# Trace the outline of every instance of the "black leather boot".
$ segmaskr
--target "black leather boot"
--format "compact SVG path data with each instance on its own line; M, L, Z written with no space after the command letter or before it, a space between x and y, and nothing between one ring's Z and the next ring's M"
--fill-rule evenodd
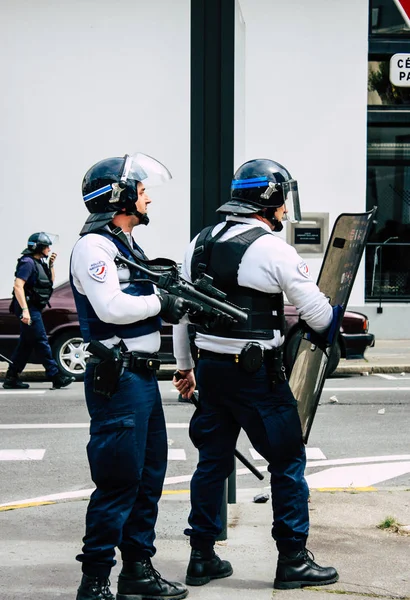
M337 571L332 567L322 567L315 563L313 554L304 548L303 550L292 552L287 554L279 553L276 575L273 587L276 589L288 589L301 588L307 586L320 586L335 583L339 577Z
M190 561L188 565L186 577L186 582L188 585L197 586L203 585L207 583L212 579L218 579L228 577L234 573L230 562L220 559L213 550L208 554L196 549L192 549L191 552Z
M75 378L71 376L67 376L59 373L52 378L53 385L53 389L59 389L65 387L69 385L75 381Z
M79 586L76 600L115 600L114 595L109 590L110 582L108 578L102 578L94 576L88 576L83 574L80 586Z
M12 371L9 368L6 374L5 379L3 383L3 389L29 389L29 384L22 382L19 378L19 374Z
M175 600L181 600L188 595L188 590L181 582L169 582L162 578L159 572L154 569L150 559L144 559L140 562L132 562L124 561L122 570L119 576L118 583L118 592L116 598L118 600L160 600L164 599Z

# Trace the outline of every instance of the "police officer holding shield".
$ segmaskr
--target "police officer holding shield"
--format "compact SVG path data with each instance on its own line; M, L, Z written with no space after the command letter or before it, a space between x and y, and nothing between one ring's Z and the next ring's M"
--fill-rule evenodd
M87 450L92 478L96 486L88 505L83 550L77 558L82 564L83 575L76 600L113 600L109 579L111 569L115 563L115 548L119 549L122 560L122 569L119 576L117 600L163 598L180 600L189 594L183 583L165 581L150 562L156 551L154 544L157 514L167 463L167 441L165 421L156 374L160 341L161 318L171 323L177 323L187 310L186 301L163 292L155 293L154 287L141 272L122 261L146 260L146 256L131 234L135 226L148 224L147 208L151 201L145 188L163 183L172 177L169 172L159 161L141 153L105 159L92 166L85 175L82 186L84 203L90 213L72 253L71 264L71 283L79 317L82 335L92 355L87 362L85 377L85 397L91 420L90 437Z
M199 393L199 406L190 421L190 438L199 451L199 461L191 482L191 509L185 534L190 538L191 554L186 577L188 585L204 585L212 579L231 576L233 569L229 562L221 559L214 553L214 542L221 530L220 512L225 481L234 468L234 449L242 427L255 448L266 460L271 477L273 516L272 534L279 553L274 587L278 589L299 588L310 585L324 585L336 582L339 576L333 567L320 567L306 548L309 527L308 487L304 477L306 458L296 401L290 389L283 369L281 347L284 340L284 293L310 328L320 334L326 332L332 321L332 307L311 278L306 264L296 251L275 233L282 230L284 217L298 220L299 206L297 184L285 167L267 158L247 161L237 170L232 181L230 201L217 210L226 216L225 222L203 230L189 245L182 268L182 277L192 281L204 273L213 277L215 286L227 293L227 300L249 310L247 323L208 331L197 324L195 339L198 362L194 373L187 326L182 323L174 327L174 349L178 370L173 382L183 397L190 397L197 384Z
M53 290L55 253L51 253L52 235L45 232L36 232L29 237L27 245L17 263L13 292L13 296L10 309L20 320L20 336L18 344L11 357L11 361L3 385L4 389L28 389L29 385L21 381L19 377L26 365L33 351L39 359L45 368L47 378L52 381L54 388L67 387L75 378L61 374L54 358L49 344L42 317L42 311L49 303Z

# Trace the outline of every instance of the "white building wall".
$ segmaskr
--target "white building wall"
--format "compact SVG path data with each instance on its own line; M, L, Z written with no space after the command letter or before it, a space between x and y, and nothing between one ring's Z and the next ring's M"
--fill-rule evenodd
M368 8L368 0L311 0L307 2L303 0L240 0L246 29L246 159L265 157L281 162L298 181L302 212L326 212L330 213L329 234L337 216L343 212L358 212L366 210L366 159ZM360 268L349 303L364 307L364 267ZM321 259L309 258L308 262L315 280L319 272Z
M3 253L0 283L0 298L10 294L16 260L31 233L42 229L60 235L56 268L57 283L67 279L70 251L88 214L82 202L81 183L85 171L99 159L141 151L156 157L170 169L174 179L166 186L151 191L150 227L138 227L134 234L151 258L163 255L179 260L189 240L190 64L190 0L115 0L15 0L0 3L0 18L2 33L0 40L0 70L2 85L0 100L0 212Z

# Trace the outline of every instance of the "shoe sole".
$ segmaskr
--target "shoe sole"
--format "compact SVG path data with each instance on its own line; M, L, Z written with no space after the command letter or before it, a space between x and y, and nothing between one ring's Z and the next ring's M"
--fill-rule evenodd
M188 589L186 591L176 595L167 595L169 596L160 595L128 594L122 594L116 593L116 600L182 600L188 596Z
M314 587L328 585L338 582L339 576L332 578L333 579L318 582L296 581L284 582L275 580L273 586L274 589L282 589L280 590L294 589L306 587Z
M14 386L10 386L2 384L4 385L2 386L4 389L17 390L22 390L29 389L30 386L28 385L23 387L19 386L19 387Z
M232 568L229 572L219 575L199 577L192 577L187 575L185 581L186 584L192 586L201 586L206 584L210 582L211 580L216 579L220 579L228 577L232 575L233 574L233 570Z

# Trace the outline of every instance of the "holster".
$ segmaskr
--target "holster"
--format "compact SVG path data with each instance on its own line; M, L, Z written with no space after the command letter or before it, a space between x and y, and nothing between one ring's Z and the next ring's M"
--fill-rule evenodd
M122 372L124 359L123 354L123 348L119 345L109 349L99 342L91 341L87 350L101 360L96 365L94 369L93 388L94 393L103 395L110 399L117 389L119 379Z
M278 348L265 352L265 361L267 372L273 385L277 384L282 383L287 380L285 369L283 365L283 353L282 349Z

